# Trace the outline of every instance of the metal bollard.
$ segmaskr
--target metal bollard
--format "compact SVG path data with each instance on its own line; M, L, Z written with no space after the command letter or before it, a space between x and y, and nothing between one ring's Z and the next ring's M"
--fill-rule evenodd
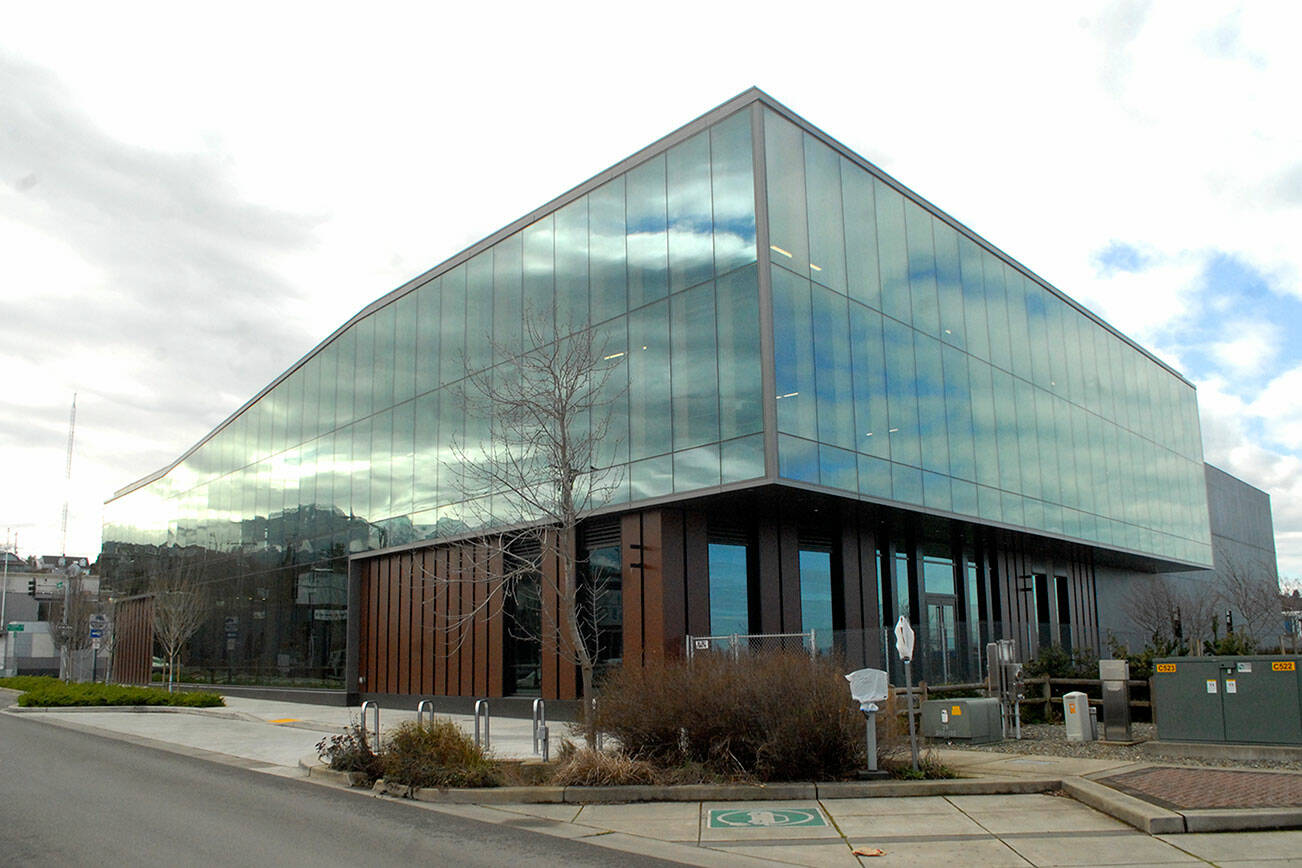
M474 707L474 739L477 747L481 747L481 714L483 719L482 742L482 748L487 751L490 747L490 728L488 700L476 700Z
M427 709L431 726L434 722L434 709L432 700L424 699L418 703L416 711L416 721L418 725L423 725L424 714Z
M533 753L538 755L540 748L540 730L546 730L545 703L543 699L539 698L534 700L532 705Z
M545 724L540 727L541 753L541 758L544 763L549 761L549 727Z
M380 712L378 704L373 701L367 700L362 703L361 710L362 733L366 733L366 717L368 706L374 713L375 733L373 751L378 753L380 749L381 738L380 733Z

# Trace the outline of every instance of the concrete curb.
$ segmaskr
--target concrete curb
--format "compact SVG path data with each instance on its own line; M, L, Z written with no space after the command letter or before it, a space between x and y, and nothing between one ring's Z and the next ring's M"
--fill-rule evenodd
M68 706L46 707L22 707L15 705L2 709L7 713L18 714L65 713L149 713L192 714L247 722L268 723L261 718L242 712L217 708L201 708L177 706L155 706L137 705L115 706Z
M1145 741L1140 748L1145 755L1162 758L1180 758L1231 761L1267 761L1294 762L1302 760L1302 746L1253 744L1211 743L1168 741Z
M1020 779L999 779L802 783L778 783L766 785L745 785L711 784L666 786L640 785L601 787L575 786L527 786L472 788L420 788L413 790L402 784L377 781L371 789L377 794L402 797L430 803L494 805L511 804L622 804L644 802L719 802L824 800L828 799L955 795L989 795L1049 792L1060 788L1061 781L1054 779ZM309 777L346 786L357 786L353 774L329 769L313 755L300 758L299 764Z
M1193 832L1250 831L1302 827L1302 808L1246 808L1233 810L1203 809L1190 809L1183 812L1186 831Z
M1090 780L1079 777L1069 777L1062 780L1062 789L1077 800L1151 835L1186 832L1184 816Z

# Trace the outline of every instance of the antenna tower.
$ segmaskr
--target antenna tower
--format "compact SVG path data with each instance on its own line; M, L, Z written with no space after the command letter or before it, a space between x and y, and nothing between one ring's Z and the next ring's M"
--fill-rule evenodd
M74 392L70 413L65 465L65 494L62 511L60 546L60 554L66 556L66 546L69 504L71 471L75 430L76 414L76 393Z

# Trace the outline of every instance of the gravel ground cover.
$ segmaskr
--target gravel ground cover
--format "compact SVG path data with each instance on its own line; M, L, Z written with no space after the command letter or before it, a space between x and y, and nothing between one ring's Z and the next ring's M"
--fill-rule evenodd
M980 745L932 740L933 747L1012 754L1045 755L1182 765L1231 768L1252 768L1302 771L1302 761L1277 761L1265 760L1249 761L1159 757L1142 750L1140 745L1131 746L1108 744L1100 742L1068 742L1064 724L1023 724L1021 740L1011 739L992 744ZM1137 740L1146 741L1156 739L1155 726L1150 723L1132 723L1132 735Z

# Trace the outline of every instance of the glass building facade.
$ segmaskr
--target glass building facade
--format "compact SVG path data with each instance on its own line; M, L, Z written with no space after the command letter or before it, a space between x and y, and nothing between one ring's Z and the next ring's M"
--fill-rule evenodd
M349 557L468 534L495 505L471 499L464 466L488 434L465 408L471 381L528 349L529 337L593 329L617 373L610 387L613 424L598 458L621 481L605 512L747 487L784 484L1197 568L1211 561L1196 395L1188 382L991 246L756 91L748 92L367 307L168 468L118 492L105 508L105 570L121 591L139 590L161 556L197 561L213 591L214 617L192 644L193 666L337 684L342 677ZM710 545L708 596L720 629L737 630L756 609L735 595L754 581L743 547L723 541ZM837 558L829 551L801 552L799 593L811 624L831 621Z

